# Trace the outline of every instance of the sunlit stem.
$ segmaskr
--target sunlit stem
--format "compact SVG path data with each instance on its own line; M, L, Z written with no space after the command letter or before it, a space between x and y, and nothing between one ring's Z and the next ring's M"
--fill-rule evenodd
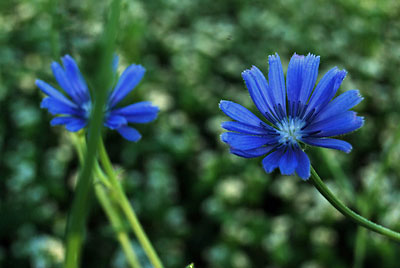
M150 261L155 268L162 268L163 266L159 257L158 256L151 243L144 231L128 199L125 194L123 189L115 173L110 160L107 153L103 142L101 141L99 145L99 155L100 161L103 167L106 174L110 180L113 189L116 193L118 201L130 224L133 231L137 237L139 242L143 248Z
M96 197L99 201L115 232L117 240L119 241L129 264L133 268L141 268L140 263L131 244L129 237L125 229L117 208L115 208L106 188L111 188L107 187L103 184L105 182L109 184L108 180L100 168L96 161L95 172L95 183L94 181ZM78 135L72 134L72 139L78 154L81 165L83 162L83 158L86 147L84 139L77 136Z
M317 189L327 200L329 202L340 212L345 216L349 218L358 224L370 230L388 237L396 241L400 241L400 233L399 233L387 228L372 222L356 213L349 208L336 197L322 181L317 173L311 165L311 174L310 181Z

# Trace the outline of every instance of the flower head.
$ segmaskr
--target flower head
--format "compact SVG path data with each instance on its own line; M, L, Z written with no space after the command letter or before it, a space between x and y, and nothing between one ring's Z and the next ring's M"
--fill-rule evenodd
M57 116L50 121L51 126L60 125L65 125L66 129L73 132L77 131L85 127L88 123L92 108L92 99L87 85L74 59L68 55L62 57L62 66L56 62L51 63L52 72L56 80L65 93L65 95L47 83L41 80L37 80L36 84L47 96L41 101L41 108L45 108L52 114ZM128 126L128 123L147 123L154 120L157 116L159 109L148 102L139 102L120 108L116 107L119 102L127 96L141 80L146 70L140 65L131 64L121 75L116 85L111 91L105 108L104 125L109 128L117 131L126 139L132 141L138 141L141 137L140 133L134 128ZM118 57L114 57L113 68L115 72L118 63Z
M230 132L221 134L221 139L230 146L231 153L242 157L249 158L267 155L261 163L268 174L278 167L283 175L290 175L295 172L303 179L307 179L310 175L310 160L303 150L304 144L335 149L349 153L353 147L345 141L327 137L337 136L348 133L360 128L363 124L363 118L349 110L363 100L358 90L350 90L333 99L347 72L334 67L326 73L313 90L318 75L319 57L311 54L305 56L294 54L289 63L285 85L284 75L278 54L269 57L269 66L268 81L257 67L253 66L250 70L245 70L242 75L253 101L258 109L268 122L263 121L241 105L228 101L220 101L220 107L223 112L235 121L223 122L222 127Z

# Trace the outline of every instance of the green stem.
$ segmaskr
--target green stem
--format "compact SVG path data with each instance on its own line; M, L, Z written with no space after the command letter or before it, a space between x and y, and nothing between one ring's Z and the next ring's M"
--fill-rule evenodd
M66 236L66 251L65 268L74 268L78 267L80 258L86 219L89 212L90 194L92 187L92 173L96 158L98 145L100 140L104 113L103 109L106 102L107 92L111 86L112 80L112 72L111 67L119 16L120 4L120 0L112 0L110 18L106 26L105 34L101 42L101 55L99 69L95 84L96 88L94 99L94 106L89 120L88 141L87 151L82 169L78 179L76 191L68 221Z
M162 268L163 266L157 254L144 231L128 199L125 194L121 185L118 180L111 163L105 148L104 144L101 139L99 146L99 154L100 162L102 163L104 170L109 178L112 185L117 194L117 199L131 226L133 231L136 235L140 243L148 257L150 261L155 268Z
M322 181L317 173L311 165L311 174L310 181L325 198L340 212L345 216L349 218L358 224L370 230L381 234L396 241L400 241L400 233L394 231L372 222L361 216L350 209L348 207L335 197L333 193L329 189Z
M113 228L125 254L127 260L131 267L136 268L141 268L141 266L136 255L135 254L130 241L129 237L125 231L124 232L124 227L122 221L121 221L117 211L114 208L106 192L101 184L96 184L95 189L97 197L111 223Z
M60 16L58 11L59 5L58 0L49 0L48 4L49 6L49 10L51 13L51 29L50 34L51 50L53 59L59 59L60 57L60 44L59 40L60 38L59 30L60 20Z
M132 246L128 235L125 231L122 221L118 212L113 206L112 202L109 197L104 188L103 182L109 182L101 170L97 162L96 163L95 171L96 177L101 183L95 182L95 189L96 195L113 228L120 243L124 252L128 262L132 268L141 268L140 264ZM83 163L83 159L86 148L84 140L76 135L71 135L74 144L81 164Z

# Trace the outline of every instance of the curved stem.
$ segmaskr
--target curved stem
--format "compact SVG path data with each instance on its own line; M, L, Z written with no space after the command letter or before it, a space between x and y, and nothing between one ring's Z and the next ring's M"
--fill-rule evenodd
M101 184L97 184L95 187L95 191L98 198L116 234L116 236L120 243L124 252L128 262L132 268L142 268L135 254L130 241L129 237L125 231L124 232L124 227L122 222L117 212L114 208L106 192Z
M381 234L396 241L400 241L400 233L394 231L382 226L372 222L356 213L349 208L343 203L339 200L336 197L322 181L317 173L311 165L311 174L310 181L325 198L340 212L345 216L349 218L358 224L370 230Z
M118 212L114 207L110 198L105 189L105 188L111 188L101 184L105 182L109 184L109 183L106 177L100 168L98 163L96 160L95 171L96 179L100 180L94 184L96 195L116 234L116 236L120 243L124 252L128 262L132 268L142 268L139 261L132 246L128 235L124 228L122 221ZM81 164L83 163L84 152L86 149L84 138L83 139L75 135L71 135L76 150Z
M150 261L155 268L162 268L163 266L157 254L144 231L128 199L125 194L121 185L118 180L108 156L103 142L101 139L99 146L99 154L100 162L102 163L104 170L109 178L112 185L117 194L117 199L131 226L133 231L136 235L140 243L148 257Z

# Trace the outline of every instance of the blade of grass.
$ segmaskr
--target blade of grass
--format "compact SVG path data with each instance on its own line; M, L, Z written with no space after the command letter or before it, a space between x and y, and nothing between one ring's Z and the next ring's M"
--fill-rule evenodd
M155 268L163 268L163 265L155 250L152 245L145 232L137 217L135 212L130 203L121 185L118 180L113 168L110 160L106 151L103 141L101 140L99 144L99 158L105 172L110 180L110 182L115 192L119 203L123 212L126 216L138 240L149 259L152 264Z
M92 175L96 157L98 145L100 140L104 114L103 109L105 105L107 96L107 92L111 86L112 78L112 71L111 69L120 10L120 0L113 0L109 20L106 26L106 30L104 36L100 41L101 55L98 74L95 80L96 93L94 97L94 107L90 117L88 135L88 143L87 152L85 156L83 167L79 176L76 191L68 221L66 239L66 251L65 268L74 268L79 266L81 251L86 220L89 210L90 193L92 189Z

